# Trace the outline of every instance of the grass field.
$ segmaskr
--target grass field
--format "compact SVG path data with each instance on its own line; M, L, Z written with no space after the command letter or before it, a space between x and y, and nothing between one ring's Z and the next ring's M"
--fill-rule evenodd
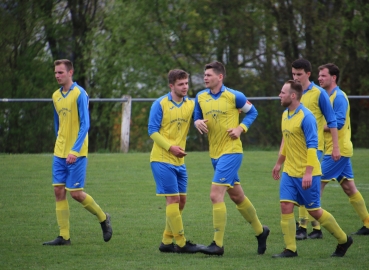
M297 243L299 257L291 259L272 259L271 255L281 252L284 247L280 224L279 191L279 182L271 179L271 171L277 156L277 151L246 151L240 172L241 182L246 194L253 203L262 223L268 225L271 230L266 254L261 256L256 254L257 245L251 226L245 222L228 197L226 199L228 218L224 242L225 252L224 257L211 257L201 254L162 254L158 251L165 220L165 199L155 196L155 185L151 173L148 153L110 154L90 154L85 191L91 195L105 211L111 214L114 233L111 241L107 243L103 241L100 226L96 218L90 214L68 196L71 212L71 237L72 245L58 247L42 246L42 242L53 239L58 235L53 190L51 184L51 168L52 154L26 155L0 155L0 269L208 269L369 269L369 236L353 236L355 242L344 258L330 258L331 253L335 250L336 240L323 229L324 236L323 240L305 240ZM207 245L211 243L213 235L212 222L212 208L209 196L210 185L213 172L207 152L190 152L186 158L189 177L188 198L183 217L186 238L195 242ZM352 233L363 225L349 203L347 197L336 183L330 183L325 189L322 206L333 214L345 232ZM352 160L355 174L355 181L369 208L369 150L356 149Z

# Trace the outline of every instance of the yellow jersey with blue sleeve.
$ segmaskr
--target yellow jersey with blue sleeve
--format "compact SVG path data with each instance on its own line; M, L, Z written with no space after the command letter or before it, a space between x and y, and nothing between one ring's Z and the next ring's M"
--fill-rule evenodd
M351 157L353 154L353 145L351 141L350 111L350 105L346 93L341 90L337 85L332 91L329 96L337 121L338 137L338 142L341 156L347 157ZM333 150L333 145L332 138L329 132L324 132L325 144L325 155L331 155Z
M62 88L55 91L52 96L54 111L54 124L55 132L57 137L54 149L54 155L61 158L67 158L68 154L72 154L78 157L83 156L87 156L88 152L88 132L90 124L89 119L88 105L89 99L88 95L84 89L74 82L68 91L64 93Z
M321 168L316 151L318 144L317 126L315 118L311 111L304 107L301 103L294 112L287 109L283 112L281 126L284 142L281 154L285 156L284 168L284 172L290 175L288 176L301 178L305 173L308 162L308 149L314 149L315 153L312 162L312 164L308 164L314 167L312 174L314 176L321 175Z
M184 164L184 158L179 158L173 155L169 150L170 146L174 145L179 146L184 150L185 150L187 136L191 122L194 108L194 101L190 99L186 96L181 103L177 103L173 100L170 91L168 94L159 98L153 103L151 107L148 125L148 131L149 135L154 141L154 142L150 157L150 162L160 162L167 163L179 166Z
M205 89L196 94L194 116L194 121L201 119L208 120L206 124L208 128L209 154L211 158L217 159L224 154L243 153L242 144L240 138L233 140L228 134L227 130L241 126L245 133L257 117L258 113L255 107L248 101L246 96L241 92L225 87L223 84L219 93L215 94L211 93L210 89ZM240 110L246 113L240 124Z
M329 128L336 128L337 124L334 112L330 102L329 97L325 90L315 84L312 81L307 89L303 91L303 94L300 101L307 108L313 113L316 119L318 131L318 150L324 151L324 127L326 122Z

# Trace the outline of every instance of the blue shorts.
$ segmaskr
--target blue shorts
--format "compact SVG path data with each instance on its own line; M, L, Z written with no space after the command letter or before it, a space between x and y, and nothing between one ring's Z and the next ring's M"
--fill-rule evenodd
M168 163L156 162L151 162L151 167L153 176L156 183L156 196L171 196L186 195L187 191L187 183L188 177L186 167L184 164L180 166L176 166Z
M236 184L239 184L240 182L238 174L238 171L242 163L243 155L242 153L237 153L235 154L226 154L217 159L211 159L214 170L214 174L213 178L212 183L218 185L222 185L232 187Z
M337 181L340 183L343 179L353 180L354 176L351 161L352 160L348 157L341 157L338 161L334 161L331 157L330 155L325 155L323 160L322 163L322 175L321 180L322 182Z
M320 208L320 181L321 175L313 176L312 181L311 187L305 190L302 187L302 178L292 177L283 171L282 176L280 183L280 202L291 202L297 205L303 205L309 210L314 210Z
M85 179L86 177L87 159L86 157L78 157L75 163L71 164L66 164L66 158L60 158L55 156L53 157L52 172L52 182L53 186L57 186L64 185L66 189L71 191L78 190L82 190L84 187Z

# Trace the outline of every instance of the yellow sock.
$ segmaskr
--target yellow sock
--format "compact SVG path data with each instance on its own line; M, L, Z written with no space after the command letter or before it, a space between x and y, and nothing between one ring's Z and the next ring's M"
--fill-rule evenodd
M57 221L59 228L60 232L60 236L61 236L66 240L70 239L70 230L69 215L70 217L69 205L67 200L63 200L61 201L57 201L56 204L56 211Z
M173 234L169 224L168 218L166 218L166 224L164 232L163 231L163 236L162 240L163 244L167 245L172 243L173 241Z
M281 226L285 244L287 249L292 250L290 251L296 252L297 249L296 244L296 238L295 240L296 234L296 223L294 215L294 213L290 213L292 214L282 214L281 217Z
M97 217L100 223L106 220L106 215L99 206L90 195L86 194L86 199L81 202L85 209L89 211L91 213L97 216Z
M176 240L176 244L182 248L185 244L186 240L184 236L184 231L183 227L182 218L179 209L179 203L175 203L167 205L166 210L166 216L174 238Z
M259 220L254 207L250 201L247 197L245 197L244 201L235 207L238 209L239 213L240 212L247 222L249 222L253 228L256 236L260 235L263 231L263 229L262 225Z
M299 210L299 226L306 229L307 227L308 222L309 220L309 216L308 212L305 207L306 206L300 205Z
M364 222L364 226L368 228L369 228L369 215L366 207L365 202L360 192L358 191L353 195L349 197L349 201L354 208L356 212L359 216L362 221Z
M315 218L311 216L309 212L308 214L308 218L311 222L311 224L313 228L313 229L317 230L321 230L321 227L319 222L314 219Z
M222 203L217 203L213 204L213 218L214 236L214 240L219 247L223 247L223 243L224 235L226 224L227 217L226 206L224 202L220 202Z
M322 226L326 229L337 239L339 244L343 244L347 242L347 236L340 227L333 216L328 212L322 208L323 212L322 216L318 220Z

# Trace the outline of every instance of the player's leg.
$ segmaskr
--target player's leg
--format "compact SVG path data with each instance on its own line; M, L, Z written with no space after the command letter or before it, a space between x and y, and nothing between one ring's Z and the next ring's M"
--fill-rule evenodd
M56 202L56 213L57 221L59 228L59 236L54 240L48 242L44 242L43 245L70 245L70 226L69 219L70 213L68 201L66 197L66 192L65 187L66 181L68 174L66 164L66 159L59 158L54 156L53 158L52 171L52 182L54 187L54 191Z
M178 187L177 176L174 166L172 167L168 164L157 162L150 162L151 166L152 172L156 185L156 196L160 196L165 197L166 201L166 217L165 228L162 236L162 240L159 249L162 252L175 252L175 246L173 242L174 238L172 226L181 228L174 230L178 231L182 230L182 235L183 233L183 227L182 220L177 218L180 216L179 205L180 200ZM182 240L183 244L185 241L183 235Z
M81 203L86 210L92 214L96 216L100 224L103 234L103 238L106 243L111 239L113 231L110 222L110 215L104 212L101 208L91 196L83 191L86 175L87 161L87 157L78 157L75 163L67 165L69 173L66 185L66 189L71 193L72 198Z
M297 190L295 186L298 181L294 178L289 176L285 173L282 173L280 185L280 195L281 217L281 222L280 222L284 240L285 248L283 252L276 254L271 257L275 258L279 258L294 257L298 256L297 252L296 239L296 232L295 217L293 212L294 204L300 203L298 199L298 195Z
M320 222L321 226L322 226L326 229L337 239L338 243L335 252L330 256L335 257L343 257L353 242L353 239L345 234L333 216L327 211L323 209L313 209L315 210L310 210L309 212L314 218Z
M270 231L268 227L262 225L258 217L255 209L253 205L250 200L246 197L242 188L240 184L236 183L233 188L228 189L228 193L233 202L235 202L237 209L247 222L251 225L254 230L258 243L258 247L257 254L264 254L266 250L266 241Z
M299 216L299 227L297 228L296 235L296 239L299 240L303 240L307 239L307 227L309 220L309 215L304 205L300 205L298 208Z
M369 215L365 202L364 198L363 198L361 193L357 189L354 180L352 179L343 178L340 182L342 188L349 198L349 201L362 221L363 223L363 227L361 228L356 232L353 234L360 235L369 235Z

